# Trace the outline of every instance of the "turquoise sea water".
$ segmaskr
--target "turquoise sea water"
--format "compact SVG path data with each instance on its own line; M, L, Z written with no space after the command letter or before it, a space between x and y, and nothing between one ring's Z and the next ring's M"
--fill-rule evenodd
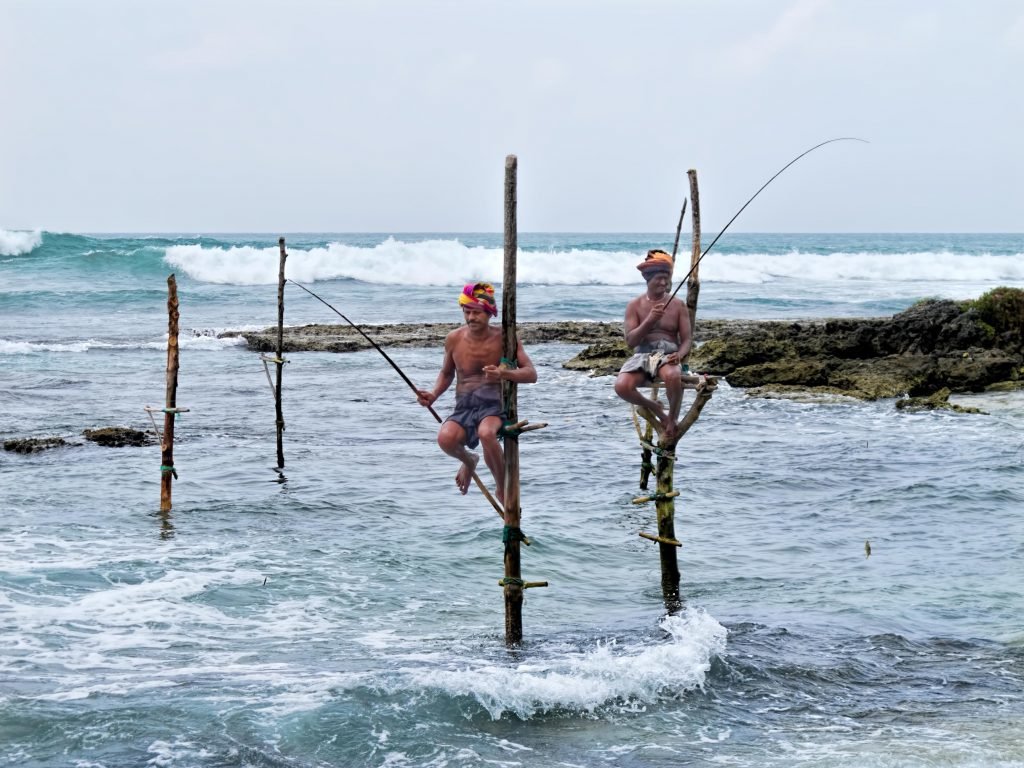
M1018 394L961 396L987 415L901 414L890 401L809 403L752 399L723 383L688 436L676 473L683 611L665 615L656 548L636 534L653 528L653 510L630 503L637 492L639 450L628 410L611 391L611 382L561 368L578 345L531 347L541 380L520 390L520 414L551 425L521 440L525 577L552 585L526 593L523 647L504 646L501 521L474 490L462 498L453 485L456 466L434 443L436 425L377 352L292 354L284 372L285 470L276 472L273 399L257 355L215 333L276 323L277 236L105 235L0 232L0 438L60 435L78 445L28 456L0 453L0 762L19 767L195 766L1024 766L1024 397ZM924 296L973 297L996 285L1024 286L1024 235L729 235L704 259L699 318L781 318L892 314ZM501 277L500 235L288 235L289 272L359 323L455 320L461 282ZM635 264L648 247L672 245L665 235L520 235L519 319L616 319L639 286ZM86 427L150 425L143 406L161 404L164 390L167 274L178 276L182 333L178 402L191 410L178 420L173 511L159 514L159 448L104 449L80 438ZM402 348L390 354L415 382L433 381L442 351ZM336 322L327 309L290 285L286 323Z

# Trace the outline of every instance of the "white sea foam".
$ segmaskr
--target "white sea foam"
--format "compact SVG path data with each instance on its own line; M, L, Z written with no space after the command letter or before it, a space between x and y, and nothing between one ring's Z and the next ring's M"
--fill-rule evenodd
M711 253L701 265L702 281L757 284L783 279L830 281L864 280L869 281L991 281L1018 282L1024 280L1024 254L976 254L968 256L946 252L910 252L899 254L872 252L840 252L820 255L796 250L786 253ZM456 239L407 242L390 238L372 248L333 243L321 248L288 250L287 275L299 282L339 279L351 279L386 285L454 285L480 280L500 283L503 271L503 249L465 245ZM628 251L570 250L564 251L519 251L517 267L517 280L523 284L569 285L633 285L640 279L635 267L639 255ZM168 246L164 261L197 280L210 283L246 285L273 284L278 281L279 255L277 247L206 247L197 244Z
M670 635L669 641L638 647L624 647L616 643L604 643L587 652L513 667L493 666L452 671L427 670L410 674L414 683L429 688L440 688L451 696L473 696L496 720L508 711L524 718L552 710L592 711L602 706L613 705L631 709L653 703L663 694L676 695L702 686L713 658L725 650L726 629L702 609L687 609L682 615L666 617L661 625Z
M166 350L167 338L166 333L163 338L145 342L112 343L89 339L80 341L59 343L51 342L29 342L0 339L0 355L28 355L50 353L85 353L91 350L105 349L114 350L149 349ZM197 333L193 335L180 335L179 340L179 347L193 350L210 351L218 351L246 345L245 337L237 336L221 338L212 333Z
M27 231L15 231L0 229L0 255L13 256L29 253L42 243L42 234L41 230Z

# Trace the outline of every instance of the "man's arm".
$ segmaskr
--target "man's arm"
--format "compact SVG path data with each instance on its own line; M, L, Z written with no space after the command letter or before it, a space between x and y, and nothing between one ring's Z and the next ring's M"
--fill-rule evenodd
M483 370L487 381L491 382L498 381L508 381L518 384L531 384L537 382L537 375L535 367L526 352L521 341L518 341L516 357L518 368L504 368L494 365L484 366Z
M431 406L450 386L455 378L455 367L452 349L455 344L450 333L445 342L445 352L442 366L432 390L416 390L418 402L425 407Z
M679 319L676 328L676 334L678 347L677 360L681 362L690 352L692 344L692 334L689 319L689 309L678 299L674 299L678 306L677 309Z
M639 303L635 298L627 306L624 324L625 342L632 348L636 348L657 324L660 318L664 315L665 304L658 304L654 305L647 317L642 320L639 316Z

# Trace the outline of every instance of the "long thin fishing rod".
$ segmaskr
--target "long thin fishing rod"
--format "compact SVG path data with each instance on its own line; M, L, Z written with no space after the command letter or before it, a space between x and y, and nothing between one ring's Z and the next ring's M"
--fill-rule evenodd
M386 352L368 335L357 325L324 299L304 286L289 278L288 281L294 284L311 295L333 311L344 320L366 339L385 359L401 377L413 391L414 393L418 393L416 386ZM434 416L438 423L442 423L442 419L431 406L427 406L428 410Z
M324 299L304 286L288 278L287 281L294 284L311 295L337 314L358 332L378 351L414 392L418 394L417 388L409 378L384 350L368 335L357 325ZM498 514L504 518L504 513L499 503L490 492L474 470L472 474L472 479ZM432 406L428 405L427 408L439 424L444 422ZM530 544L529 540L524 537L524 543Z
M683 277L669 298L671 300L697 267L706 254L712 249L719 239L742 212L771 182L797 161L811 152L827 144L847 140L859 141L865 143L869 141L855 137L838 137L820 143L803 152L785 165L762 185L754 194L736 213L722 229L691 267L690 271Z

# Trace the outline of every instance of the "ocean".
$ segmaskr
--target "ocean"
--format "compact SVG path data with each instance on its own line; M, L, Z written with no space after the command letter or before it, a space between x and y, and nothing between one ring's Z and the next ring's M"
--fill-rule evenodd
M27 455L0 453L0 763L21 768L445 767L892 766L1024 767L1024 392L954 396L985 415L900 412L888 401L754 399L724 381L678 449L676 515L683 607L670 614L662 597L657 547L636 534L654 529L654 508L637 504L640 451L628 406L614 396L611 380L562 368L582 346L552 343L529 348L540 380L519 390L519 416L550 425L521 438L524 578L551 585L525 593L522 647L504 644L501 521L475 488L462 497L453 483L457 464L437 448L435 422L378 352L288 354L283 390L285 468L277 471L274 401L259 355L220 331L261 329L277 323L278 234L83 234L0 230L0 439L61 436L73 445ZM701 263L700 318L779 319L892 315L924 297L973 298L998 285L1024 287L1024 234L727 234ZM308 286L358 324L459 321L457 296L463 282L502 279L501 234L287 234L287 276ZM671 247L673 234L520 234L517 298L519 320L620 320L626 301L643 287L635 266L649 247ZM110 425L152 429L145 406L162 406L165 386L167 276L176 274L182 327L176 441L172 511L159 513L160 447L104 448L82 439L82 430ZM389 354L415 383L432 384L441 362L441 348L395 348ZM285 296L287 325L342 322L326 307L290 284ZM450 392L435 406L443 416L452 408Z

